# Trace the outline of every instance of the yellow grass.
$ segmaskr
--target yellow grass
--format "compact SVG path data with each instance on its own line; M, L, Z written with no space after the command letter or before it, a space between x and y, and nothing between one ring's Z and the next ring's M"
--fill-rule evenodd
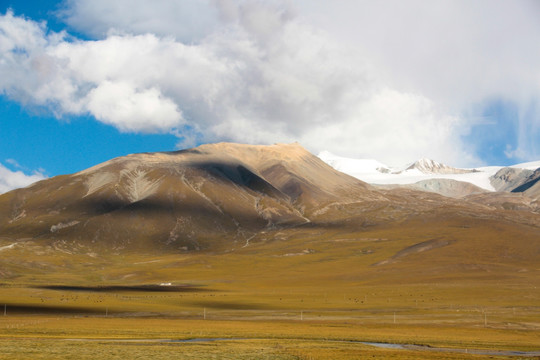
M159 359L174 355L174 358L247 358L308 359L376 357L413 358L475 358L479 355L400 350L380 349L351 341L400 342L449 346L456 345L462 348L504 348L517 346L527 347L540 341L538 332L514 331L456 326L428 326L377 324L365 324L355 321L229 321L144 318L64 317L36 316L6 316L0 324L0 353L9 358L99 358L116 358L122 354L131 358L150 355ZM232 339L200 343L158 342L164 339L190 339L195 338L228 338Z
M538 230L533 227L514 228L498 222L477 223L473 228L459 227L449 220L426 230L416 223L355 232L333 227L283 230L260 234L247 246L231 243L227 253L194 253L162 254L154 252L87 255L83 251L71 254L47 253L38 255L35 248L4 250L0 270L16 275L5 279L0 287L0 358L13 359L175 358L264 359L345 359L350 358L441 359L486 358L488 355L377 348L360 342L376 342L427 345L441 348L540 351L540 268L538 264ZM189 285L190 291L149 291L121 288L170 282L174 285ZM450 245L421 252L410 251L416 244L442 237L450 241ZM177 340L193 338L231 339L197 343L161 342L157 339ZM46 289L52 285L69 285L71 289ZM99 286L117 286L105 292Z

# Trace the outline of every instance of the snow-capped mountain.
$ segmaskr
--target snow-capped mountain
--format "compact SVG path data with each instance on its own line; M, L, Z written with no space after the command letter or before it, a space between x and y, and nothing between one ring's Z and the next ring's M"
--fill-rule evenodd
M324 152L319 153L318 157L325 162L337 170L351 175L351 173L360 173L365 174L372 173L376 174L383 173L388 173L392 170L386 165L373 159L357 159L341 157L335 155L327 151L322 151Z
M449 166L435 161L427 158L422 158L412 164L405 169L408 170L412 170L416 169L425 174L462 174L476 172L478 171L474 169L460 169Z
M373 185L404 185L419 184L415 187L447 195L444 191L449 183L455 189L456 183L445 181L434 181L444 179L457 181L471 184L479 188L478 191L512 191L531 179L531 174L540 167L540 161L517 164L510 167L496 166L481 167L473 169L466 169L454 168L429 159L421 159L411 164L398 168L393 168L375 160L355 159L337 156L327 151L323 151L317 156L336 169ZM467 190L462 194L467 195L475 191L467 186ZM430 187L425 185L429 179Z

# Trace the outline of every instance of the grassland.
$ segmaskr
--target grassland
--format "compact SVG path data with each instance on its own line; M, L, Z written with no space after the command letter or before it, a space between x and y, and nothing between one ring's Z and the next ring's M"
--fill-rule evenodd
M171 318L61 317L14 317L4 320L1 332L0 349L6 358L117 358L121 357L140 358L151 356L156 358L259 358L297 359L384 358L423 358L427 359L444 358L483 358L472 354L384 349L362 344L355 341L404 341L450 347L454 345L471 349L497 349L510 347L514 348L521 343L523 347L538 341L538 336L531 332L508 331L490 328L467 328L460 326L423 326L391 324L368 324L358 321L320 321L316 320L294 321L244 320L192 320ZM195 338L219 338L222 340L200 343L164 342L163 339L190 339Z
M538 228L533 226L509 226L503 222L487 220L470 224L446 219L427 228L413 222L355 232L332 227L279 230L260 234L248 244L234 242L224 253L192 252L173 254L152 252L90 253L85 247L66 253L34 241L2 251L0 298L0 358L13 359L175 358L258 359L337 359L362 358L429 359L522 358L503 353L487 355L459 352L429 351L425 348L389 349L370 346L366 342L427 345L435 348L503 351L540 351L540 268L538 264ZM181 342L177 340L198 338L219 340L203 342ZM161 282L172 286L144 287Z

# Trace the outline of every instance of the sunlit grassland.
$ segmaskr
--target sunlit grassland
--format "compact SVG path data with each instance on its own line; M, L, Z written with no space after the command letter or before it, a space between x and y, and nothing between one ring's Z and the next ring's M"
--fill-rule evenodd
M232 243L225 253L187 253L169 254L132 252L88 254L83 250L69 254L43 251L21 247L4 251L0 270L18 275L4 278L0 287L0 358L18 359L33 358L221 358L317 359L362 358L440 359L485 358L481 355L373 348L360 342L418 344L450 348L540 351L540 267L537 262L538 231L533 228L518 231L501 223L481 223L472 228L448 223L419 231L419 224L357 232L335 229L282 230L260 234L245 248L244 242ZM417 251L410 246L434 239L447 239L448 245ZM158 342L159 339L177 340L194 338L232 339L200 343ZM173 292L166 286L152 290L137 289L133 286L162 283L181 286Z
M8 359L123 359L127 358L134 359L292 359L462 359L481 359L487 356L456 353L438 353L384 349L377 349L367 345L343 342L304 340L303 339L267 340L262 339L230 341L218 341L206 343L163 343L147 341L136 342L120 341L63 341L39 338L41 339L24 339L13 341L0 341L0 357ZM490 356L491 359L503 359L506 357Z
M12 316L1 321L0 353L7 358L118 358L122 356L132 358L151 356L157 358L274 358L278 359L377 358L425 359L452 358L483 358L477 355L384 349L375 348L355 341L394 342L428 344L439 346L478 349L506 349L510 347L529 348L538 343L538 335L533 332L459 326L380 324L367 324L356 321L324 321L306 320L302 321L220 320L194 320L175 318L143 318L40 316ZM201 343L162 342L166 339L175 339L217 338L221 340Z

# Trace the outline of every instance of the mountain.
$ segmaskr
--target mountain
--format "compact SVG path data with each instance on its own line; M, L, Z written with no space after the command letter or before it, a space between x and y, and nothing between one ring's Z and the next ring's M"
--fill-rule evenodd
M498 171L492 176L490 177L490 181L494 188L498 191L512 191L518 188L525 183L529 181L529 177L535 173L531 170L519 168L505 167Z
M540 180L540 168L538 168L531 174L518 186L513 189L512 192L524 192L526 193L529 189L533 188L537 185Z
M306 349L315 341L334 339L354 346L354 358L362 357L366 347L357 341L370 340L376 327L375 341L410 328L418 344L418 328L427 333L449 330L426 344L436 344L463 329L466 334L488 333L484 347L492 348L494 339L509 338L507 347L514 350L515 333L526 333L529 340L517 344L528 350L538 343L538 301L540 297L540 204L526 193L537 191L539 182L524 181L531 186L519 193L482 191L458 181L441 178L425 179L418 186L438 192L443 188L468 196L456 198L407 187L390 188L376 187L338 171L297 144L261 146L220 143L174 152L135 154L116 158L75 174L59 176L0 195L0 295L7 326L3 336L34 339L41 335L63 339L89 339L99 345L106 339L116 342L187 338L234 339L269 328L273 332L265 338L274 339L289 327L291 337L285 345L297 344L298 329L307 329ZM251 347L248 354L234 348L231 357L260 358L260 347ZM380 164L370 161L371 173L399 178L402 174L382 173ZM281 346L276 356L299 357L297 348L287 354ZM319 358L334 358L336 353L333 345ZM368 328L359 337L350 337L350 330ZM384 349L381 358L406 350ZM166 340L167 346L178 353L172 340ZM84 333L71 334L74 328L84 328ZM160 332L165 323L169 329L165 336ZM450 176L478 176L477 172ZM481 348L476 339L468 345ZM413 359L420 352L404 354ZM404 173L421 173L417 168Z
M463 171L428 160L419 161L400 173L374 160L342 160L327 153L322 160L297 144L280 144L265 146L220 143L203 145L196 148L173 152L133 154L111 160L74 174L58 176L0 195L0 236L8 241L20 239L32 240L58 248L73 249L74 244L94 250L150 249L162 251L223 250L246 245L263 232L314 227L338 226L357 230L372 226L386 226L397 221L441 214L454 217L456 207L463 213L478 212L478 216L515 218L515 213L483 213L485 208L499 210L511 209L535 213L538 209L538 172L522 171L514 190L523 192L496 197L479 187L447 177L471 178L485 175L483 170ZM326 162L347 171L360 169L364 174L387 179L410 179L422 171L423 176L413 184L388 189L369 185L330 166ZM455 198L464 198L466 202L435 198L424 191Z
M57 244L69 241L115 249L132 248L151 248L193 250L208 248L220 248L238 242L245 243L255 234L264 229L302 225L310 222L314 212L326 205L338 202L345 198L360 198L367 199L376 197L367 184L338 172L297 144L265 146L256 146L222 143L201 146L197 148L176 152L135 154L114 159L75 174L54 177L0 196L0 235L6 237L50 240Z
M336 169L373 185L383 185L387 188L401 186L438 193L445 196L454 197L462 197L476 193L500 191L513 192L523 192L529 187L533 186L540 175L535 170L540 168L540 161L514 165L510 167L492 166L473 169L464 169L456 168L425 158L400 168L392 168L375 160L352 159L336 156L326 151L319 154L321 159ZM537 195L530 191L532 198L537 199Z
M478 172L478 170L472 169L460 169L449 166L435 161L427 158L423 158L415 162L407 167L405 171L410 170L417 170L425 174L464 174ZM398 175L401 172L397 172Z
M525 195L497 198L476 195L469 203L434 198L417 191L423 190L458 198L484 193L482 189L466 183L440 178L422 180L405 188L390 190L371 186L362 181L338 171L297 144L280 144L265 146L220 143L203 145L196 148L173 152L133 154L111 160L74 174L59 176L38 182L26 188L15 190L0 196L0 236L7 239L31 239L66 249L73 248L73 244L98 250L147 249L165 251L220 250L246 245L263 232L284 229L337 226L358 229L373 226L384 226L400 220L439 214L455 215L452 209L461 206L463 213L482 212L481 205L504 211L504 204L513 204L510 208L535 212L539 205ZM341 160L334 157L336 168L361 169L365 172L398 179L421 171L430 172L429 176L441 176L440 171L453 176L477 176L480 171L466 173L432 161L422 160L400 173L389 173L390 168L374 161ZM528 193L536 191L532 184ZM495 216L511 216L503 213Z
M399 287L411 285L408 291L414 292L417 283L431 290L434 284L447 284L452 289L468 284L475 289L481 285L482 293L499 294L501 280L527 290L538 280L540 204L526 193L538 190L538 181L522 193L502 192L481 192L471 187L466 197L454 198L412 188L385 188L373 186L336 170L297 144L262 146L220 143L174 152L135 154L116 158L75 174L58 176L0 195L0 276L9 286L91 285L98 289L104 284L135 287L145 284L201 284L235 296L241 309L252 309L254 303L265 305L266 296L277 289L276 305L284 295L302 291L305 295L314 291L343 294L353 290L359 298L364 286ZM192 299L191 307L236 309L237 303L220 295L213 300ZM462 184L438 179L424 185L435 190L438 186L463 192ZM31 296L26 301L33 307L45 306ZM507 287L507 296L517 296L515 288ZM373 172L398 178L403 174L385 174L374 168ZM470 173L451 176L475 176L479 173Z

